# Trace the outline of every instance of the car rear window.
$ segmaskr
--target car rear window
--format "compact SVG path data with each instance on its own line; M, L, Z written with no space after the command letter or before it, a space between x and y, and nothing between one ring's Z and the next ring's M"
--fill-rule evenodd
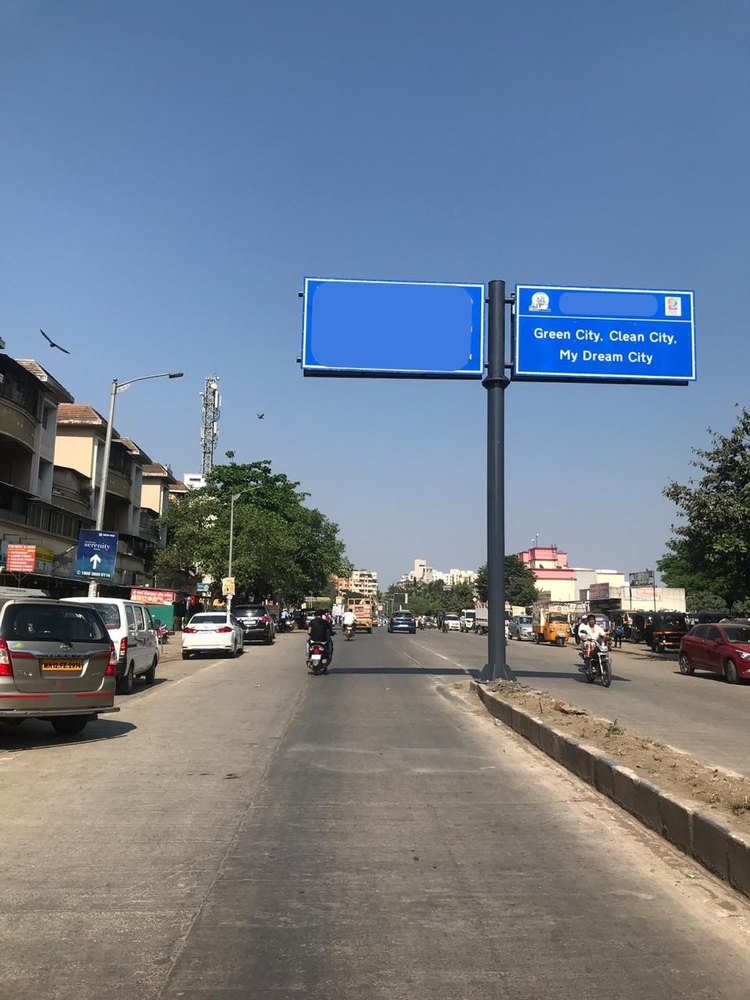
M241 606L233 608L233 613L238 616L251 614L254 615L261 615L267 612L265 606Z
M68 642L90 641L101 642L109 642L109 637L98 614L85 606L81 607L47 605L39 606L18 604L8 608L3 620L2 632L5 639Z
M218 613L200 613L192 616L190 620L190 624L201 623L222 623L227 621L227 615Z
M94 609L101 617L105 625L109 629L119 629L121 626L121 621L119 608L117 604L100 603L94 604L82 604L81 606Z

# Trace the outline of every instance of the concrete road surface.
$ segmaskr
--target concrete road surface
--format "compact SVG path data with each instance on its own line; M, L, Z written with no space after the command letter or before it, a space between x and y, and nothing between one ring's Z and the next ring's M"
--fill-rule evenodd
M61 743L48 726L34 724L0 733L2 879L0 997L18 1000L104 1000L264 998L271 1000L621 1000L747 1000L750 977L750 905L494 722L454 687L467 675L409 637L376 633L346 643L339 635L330 675L310 678L303 667L303 636L280 636L274 648L252 647L239 659L163 664L162 683L122 701L122 715L96 723L80 739Z
M578 670L577 647L571 644L563 648L511 640L506 648L507 659L519 682L548 691L556 696L606 718L616 719L624 726L639 730L660 741L679 748L707 762L750 776L750 745L745 735L750 717L750 684L729 685L720 677L706 673L684 676L680 674L676 656L651 654L642 645L612 651L613 679L610 689L588 684ZM411 638L415 655L435 658L448 666L479 670L487 660L487 639L472 634L446 633L430 630Z

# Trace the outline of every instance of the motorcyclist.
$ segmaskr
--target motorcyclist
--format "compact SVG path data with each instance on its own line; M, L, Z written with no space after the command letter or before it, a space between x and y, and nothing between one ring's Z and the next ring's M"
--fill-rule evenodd
M580 624L578 630L578 637L581 644L581 650L580 654L583 659L583 665L578 669L582 672L587 672L589 668L591 658L594 653L597 642L608 639L607 632L597 623L595 614L589 614Z
M356 631L356 614L349 608L343 615L342 622L343 628L345 632L349 629Z
M325 644L326 648L326 654L325 658L330 664L333 654L333 644L331 636L332 629L331 624L323 617L323 611L319 609L315 611L315 615L308 628L308 656L311 642L317 642Z

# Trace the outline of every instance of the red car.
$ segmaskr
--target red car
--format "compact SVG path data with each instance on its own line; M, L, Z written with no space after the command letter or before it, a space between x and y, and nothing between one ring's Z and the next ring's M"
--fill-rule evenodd
M680 646L679 664L681 673L688 675L697 670L703 670L723 675L727 682L736 683L742 679L750 680L750 622L725 622L695 625L682 639Z

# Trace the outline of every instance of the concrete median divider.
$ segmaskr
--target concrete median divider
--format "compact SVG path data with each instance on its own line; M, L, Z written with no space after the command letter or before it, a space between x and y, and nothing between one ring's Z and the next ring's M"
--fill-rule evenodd
M560 764L623 808L646 826L739 891L750 898L750 839L702 811L698 805L661 789L598 749L576 739L477 683L472 681L471 686L491 715L511 728Z

